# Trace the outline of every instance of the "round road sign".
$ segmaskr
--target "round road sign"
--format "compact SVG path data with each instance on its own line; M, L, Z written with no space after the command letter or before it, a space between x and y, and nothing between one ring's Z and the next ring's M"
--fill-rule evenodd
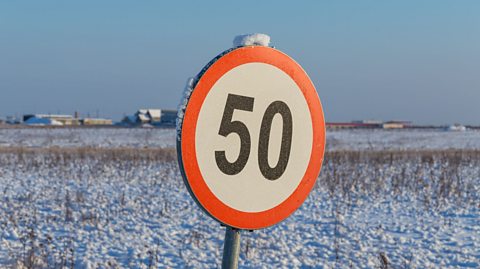
M223 53L206 66L199 77L186 106L178 144L179 162L186 186L194 199L202 209L215 219L224 224L238 229L259 229L273 225L283 220L293 213L304 201L313 187L321 167L325 145L325 125L321 104L313 84L301 66L285 54L273 48L260 46L249 46L232 49Z

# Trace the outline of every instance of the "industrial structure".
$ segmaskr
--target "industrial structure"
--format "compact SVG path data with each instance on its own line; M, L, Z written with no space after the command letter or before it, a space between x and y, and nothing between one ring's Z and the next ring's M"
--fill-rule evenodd
M92 125L112 125L113 123L111 119L95 118L79 118L78 113L75 113L75 116L70 115L50 114L27 114L23 116L23 124L33 126L69 126Z
M387 121L382 124L382 128L385 129L399 129L408 128L412 126L412 122L408 121Z
M358 120L350 122L327 122L326 124L327 128L334 129L347 129L360 128L375 129L373 128L382 129L398 129L409 128L413 127L412 122L408 121L388 121L384 122L375 120Z
M80 123L85 126L102 125L112 125L113 123L114 122L110 119L98 118L85 118L80 120Z
M167 127L171 127L175 126L176 122L177 112L176 110L154 109L140 109L133 115L126 116L122 119L121 124L125 126L143 126L145 127L150 126Z

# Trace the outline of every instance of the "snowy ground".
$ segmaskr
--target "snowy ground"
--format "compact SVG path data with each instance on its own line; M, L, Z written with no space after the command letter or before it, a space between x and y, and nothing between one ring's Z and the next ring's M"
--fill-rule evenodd
M0 147L18 146L27 147L130 147L134 148L155 147L175 147L175 133L174 129L126 128L0 128ZM430 149L480 149L480 130L470 130L463 132L444 131L431 129L423 130L387 130L377 129L371 130L360 129L356 130L327 130L327 150L372 150L411 149L415 150Z
M167 149L174 145L174 130L109 129L1 129L0 134L1 147L23 146L36 149L5 151L0 154L0 268L22 264L48 268L169 268L216 268L220 263L224 228L203 214L192 201L183 185L175 160L175 152ZM480 152L480 132L452 133L433 131L337 131L328 133L329 151L317 185L303 206L290 218L276 226L259 231L242 233L240 267L245 268L382 268L382 256L389 261L389 268L480 268ZM77 139L69 141L68 134L73 134ZM81 147L97 148L84 152ZM424 147L435 151L416 151ZM421 144L420 137L430 137ZM136 149L114 150L119 147ZM54 145L56 150L46 149Z
M354 150L386 150L397 149L402 150L409 149L414 150L437 149L480 149L480 130L470 130L462 132L449 131L445 131L434 129L428 129L424 130L420 129L391 130L375 129L371 130L361 129L356 130L329 130L327 133L327 145L329 149L336 150L341 149Z
M175 131L171 129L145 128L0 128L0 147L7 147L11 146L20 147L115 147L127 147L131 148L158 147L162 148L175 146Z

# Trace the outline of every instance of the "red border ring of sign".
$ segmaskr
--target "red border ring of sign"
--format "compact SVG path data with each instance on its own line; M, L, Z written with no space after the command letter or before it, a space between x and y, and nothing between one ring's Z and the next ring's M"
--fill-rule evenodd
M181 136L181 148L183 168L191 192L199 204L214 218L226 225L241 229L259 229L273 225L285 219L301 206L313 187L322 165L325 147L325 123L321 104L313 84L302 67L287 55L273 48L260 46L250 46L236 49L224 55L211 65L199 80L189 99L183 120ZM313 140L310 161L306 171L300 183L291 195L277 206L263 212L244 212L231 208L218 199L208 187L203 178L198 165L196 154L195 133L199 112L208 93L215 83L227 72L241 64L259 62L273 65L286 73L294 80L301 90L307 102L311 115L313 131Z

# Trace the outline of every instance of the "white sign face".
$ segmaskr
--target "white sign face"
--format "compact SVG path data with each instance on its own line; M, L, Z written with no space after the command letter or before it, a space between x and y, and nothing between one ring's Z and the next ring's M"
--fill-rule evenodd
M243 212L260 212L273 208L288 198L300 183L308 166L312 147L312 122L306 101L299 87L291 77L277 67L264 63L248 63L236 67L225 74L216 82L207 95L200 111L196 129L196 153L201 173L211 191L226 205ZM224 152L226 162L221 160L219 152ZM272 112L267 116L266 112L270 105ZM278 173L272 177L263 173ZM260 147L260 139L264 139L262 144L263 148ZM245 161L241 160L243 153ZM259 158L265 158L261 163ZM231 172L227 169L237 169ZM222 130L226 130L223 136ZM236 164L239 168L233 168Z
M301 66L280 51L269 47L249 46L234 49L223 54L207 66L195 86L186 106L177 147L180 168L186 185L193 198L204 211L223 224L240 229L258 229L274 225L291 215L304 201L313 187L321 167L325 146L325 126L321 104L314 86Z

